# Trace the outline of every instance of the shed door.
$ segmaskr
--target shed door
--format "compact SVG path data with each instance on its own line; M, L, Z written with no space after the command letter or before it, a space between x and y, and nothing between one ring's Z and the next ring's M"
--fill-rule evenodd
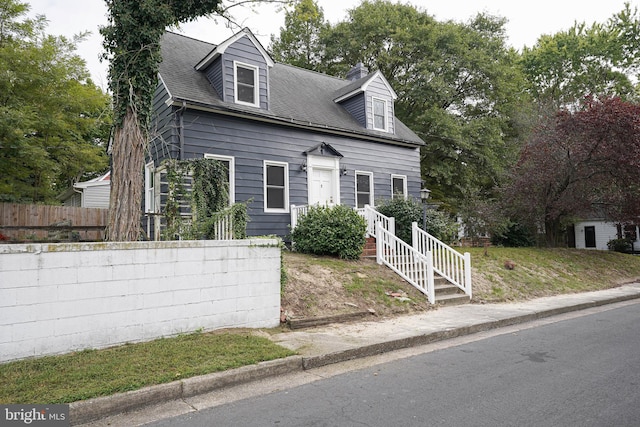
M336 185L334 181L334 171L330 169L314 168L312 173L311 186L310 192L311 196L310 204L331 205L335 204L337 199L335 192Z
M585 247L588 248L596 248L596 243L595 226L585 226L584 230L585 240Z

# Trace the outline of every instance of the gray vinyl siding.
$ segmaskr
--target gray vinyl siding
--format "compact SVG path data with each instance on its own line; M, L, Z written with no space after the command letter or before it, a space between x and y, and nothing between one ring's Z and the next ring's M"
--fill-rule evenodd
M343 155L340 165L347 168L347 175L340 175L341 204L355 207L355 191L354 176L355 170L371 171L374 175L374 190L376 199L391 198L391 174L406 175L409 195L415 197L419 196L420 182L419 149L311 132L235 118L221 116L199 111L187 111L184 116L185 158L201 158L205 153L235 157L235 202L252 201L248 204L251 221L248 225L248 235L276 234L287 238L289 233L290 213L264 213L263 178L263 161L268 160L289 163L289 204L302 205L307 204L307 173L299 168L306 158L303 152L323 142L332 146Z
M177 158L179 154L179 140L176 107L170 106L166 102L169 98L169 94L161 81L155 91L153 102L153 112L151 132L151 137L148 154L145 157L145 164L153 161L156 168L160 167L165 159L172 158ZM142 207L143 212L141 223L147 239L155 239L154 232L154 222L160 219L156 216L144 214L144 191L142 195L143 199ZM161 201L161 206L165 205L166 197Z
M151 139L149 147L150 160L147 156L146 163L153 159L157 168L163 160L170 157L176 158L179 151L179 140L177 136L177 127L175 121L174 107L170 106L165 103L169 98L169 94L164 86L161 82L156 89L153 102L153 114L151 133Z
M65 206L77 207L81 207L81 203L82 197L80 193L74 192L70 197L62 202L62 205Z
M392 96L387 87L384 83L381 78L378 77L369 84L366 91L366 108L367 112L366 115L367 121L366 127L369 129L373 129L373 103L372 98L379 98L387 101L387 106L386 119L388 126L388 133L395 133L394 112L393 101Z
M224 85L222 69L221 63L222 63L221 57L219 57L207 68L206 73L207 78L213 87L216 91L220 99L224 99Z
M365 103L364 101L365 97L363 93L355 96L347 100L342 102L341 105L365 128L367 124L366 114Z
M110 188L109 182L104 184L102 185L97 185L88 187L83 190L83 202L82 207L89 208L109 208Z
M234 62L236 61L259 67L258 79L259 83L259 90L260 108L269 109L268 98L268 78L267 65L263 56L253 43L246 37L242 37L226 49L225 53L222 56L224 87L224 102L235 102Z

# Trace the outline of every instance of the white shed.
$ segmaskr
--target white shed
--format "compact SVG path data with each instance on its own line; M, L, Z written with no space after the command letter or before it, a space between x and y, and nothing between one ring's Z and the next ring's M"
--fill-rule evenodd
M68 190L59 197L63 205L68 206L92 208L108 208L110 196L110 172L107 172L106 174L88 181L75 183L72 188Z
M626 230L630 227L624 227L624 230L620 229L618 224L613 223L602 220L591 220L587 221L579 222L574 225L575 233L575 248L580 249L608 250L607 244L610 240L617 239L621 237L620 233L628 234L631 230ZM635 238L634 246L635 250L640 249L640 234L636 225L631 227L635 227Z

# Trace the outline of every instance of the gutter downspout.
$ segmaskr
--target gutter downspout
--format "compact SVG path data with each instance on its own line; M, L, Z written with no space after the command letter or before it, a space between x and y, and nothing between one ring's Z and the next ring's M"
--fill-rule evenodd
M80 206L78 207L83 207L84 203L84 191L80 190L79 190L74 186L72 186L72 189L74 193L80 194L81 198L80 202Z
M178 128L179 150L178 159L183 161L184 157L184 121L183 116L186 109L186 103L183 99L182 103L182 107L177 111L178 117Z

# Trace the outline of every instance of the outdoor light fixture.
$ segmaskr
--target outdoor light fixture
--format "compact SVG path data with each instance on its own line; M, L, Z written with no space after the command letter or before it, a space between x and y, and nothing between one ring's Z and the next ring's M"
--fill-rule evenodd
M422 229L426 232L426 218L427 202L430 196L430 192L432 191L426 188L422 188L420 191L420 197L423 207L423 225Z
M300 167L300 170L305 171L307 171L307 165L306 160L304 161L303 162Z
M420 191L420 198L423 204L426 204L428 199L429 199L431 190L430 190L426 188L422 188Z
M348 174L348 170L347 170L346 166L344 166L341 171L342 175L346 175Z

